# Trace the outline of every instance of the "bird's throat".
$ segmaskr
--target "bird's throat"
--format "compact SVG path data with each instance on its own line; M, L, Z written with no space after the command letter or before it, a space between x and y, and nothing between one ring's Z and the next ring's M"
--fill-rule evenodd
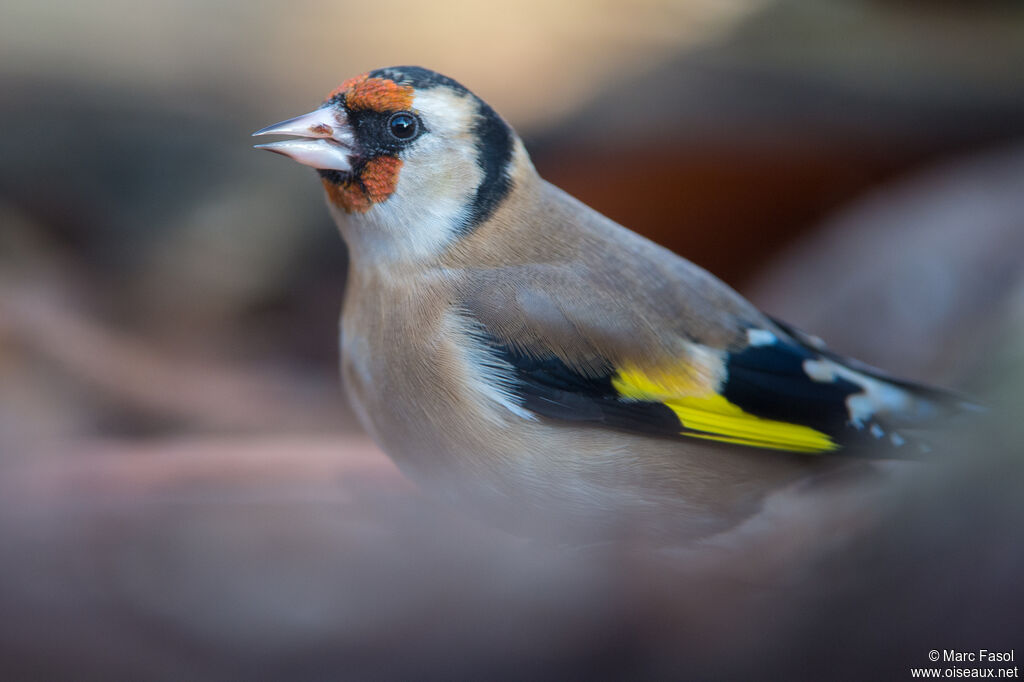
M403 162L395 156L380 156L369 160L354 174L347 176L339 181L332 177L322 177L321 179L330 201L348 213L365 213L376 204L387 200L394 192L397 186L398 178Z

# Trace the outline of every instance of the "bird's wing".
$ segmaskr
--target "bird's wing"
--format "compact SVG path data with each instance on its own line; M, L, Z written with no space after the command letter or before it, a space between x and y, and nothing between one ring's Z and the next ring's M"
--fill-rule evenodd
M525 409L544 418L595 424L654 436L704 439L761 448L809 453L842 452L897 457L921 444L906 430L931 426L956 409L961 399L937 390L894 379L874 369L831 353L817 340L768 318L695 266L681 278L662 271L611 286L596 273L577 268L553 267L535 264L474 273L462 288L460 304L479 341L506 370L506 386ZM711 313L694 308L710 297L718 297Z

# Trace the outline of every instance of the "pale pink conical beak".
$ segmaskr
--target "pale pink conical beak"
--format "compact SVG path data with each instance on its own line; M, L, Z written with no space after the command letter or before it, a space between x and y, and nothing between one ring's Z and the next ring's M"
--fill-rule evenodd
M330 105L311 112L264 128L255 132L252 136L273 135L291 135L297 138L256 145L256 149L262 149L284 155L302 164L324 170L351 171L354 139L345 114Z

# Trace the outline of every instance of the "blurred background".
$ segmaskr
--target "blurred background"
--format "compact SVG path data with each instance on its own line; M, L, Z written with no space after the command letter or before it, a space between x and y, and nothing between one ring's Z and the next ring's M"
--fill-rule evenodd
M1012 0L679 0L523 2L510 6L457 2L156 2L3 0L0 13L0 662L9 679L281 679L659 677L904 678L931 648L1020 648L1022 594L1020 397L1024 384L1024 6ZM872 517L855 512L807 527L782 549L770 534L737 557L638 549L627 540L585 553L548 548L489 529L422 496L365 437L344 402L338 380L336 334L347 259L312 171L251 149L251 131L313 108L343 78L394 64L420 64L454 77L493 105L522 134L541 174L582 200L714 272L772 314L825 338L833 347L904 376L967 391L994 406L973 430L951 438L934 467L877 488Z

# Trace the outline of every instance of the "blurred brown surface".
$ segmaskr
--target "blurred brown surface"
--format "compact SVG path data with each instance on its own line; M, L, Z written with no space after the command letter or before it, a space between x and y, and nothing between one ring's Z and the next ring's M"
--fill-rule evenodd
M992 447L968 467L960 456L894 479L867 497L841 500L827 490L817 497L775 500L779 524L757 531L743 544L654 548L623 539L589 547L552 546L508 536L420 495L365 441L260 437L187 440L162 444L91 442L53 446L7 468L0 486L0 656L7 679L554 679L599 677L605 679L900 679L934 647L1015 648L1022 617L1013 607L1024 595L1016 575L1024 557L1014 537L1021 513L1019 453ZM1001 435L1021 437L1017 427Z
M674 144L655 144L627 149L573 148L542 152L537 161L546 178L612 217L690 259L736 286L746 285L752 273L771 260L787 243L814 229L814 224L840 205L921 160L922 150L866 150L863 145L850 145L843 141L812 142L794 141L763 151L736 147L732 141L699 141Z
M1016 3L910 3L827 0L769 2L721 37L615 83L572 114L534 136L536 163L547 178L620 222L681 253L736 286L748 286L751 276L787 245L813 232L820 221L859 195L946 158L1001 145L1024 136L1024 72L1008 65L1024 63L1024 9Z
M752 284L753 301L767 311L832 341L837 350L918 380L965 386L977 381L990 367L992 351L1013 337L1014 314L1024 298L1024 149L1018 144L994 152L959 159L880 190L837 215L814 235L789 250Z

